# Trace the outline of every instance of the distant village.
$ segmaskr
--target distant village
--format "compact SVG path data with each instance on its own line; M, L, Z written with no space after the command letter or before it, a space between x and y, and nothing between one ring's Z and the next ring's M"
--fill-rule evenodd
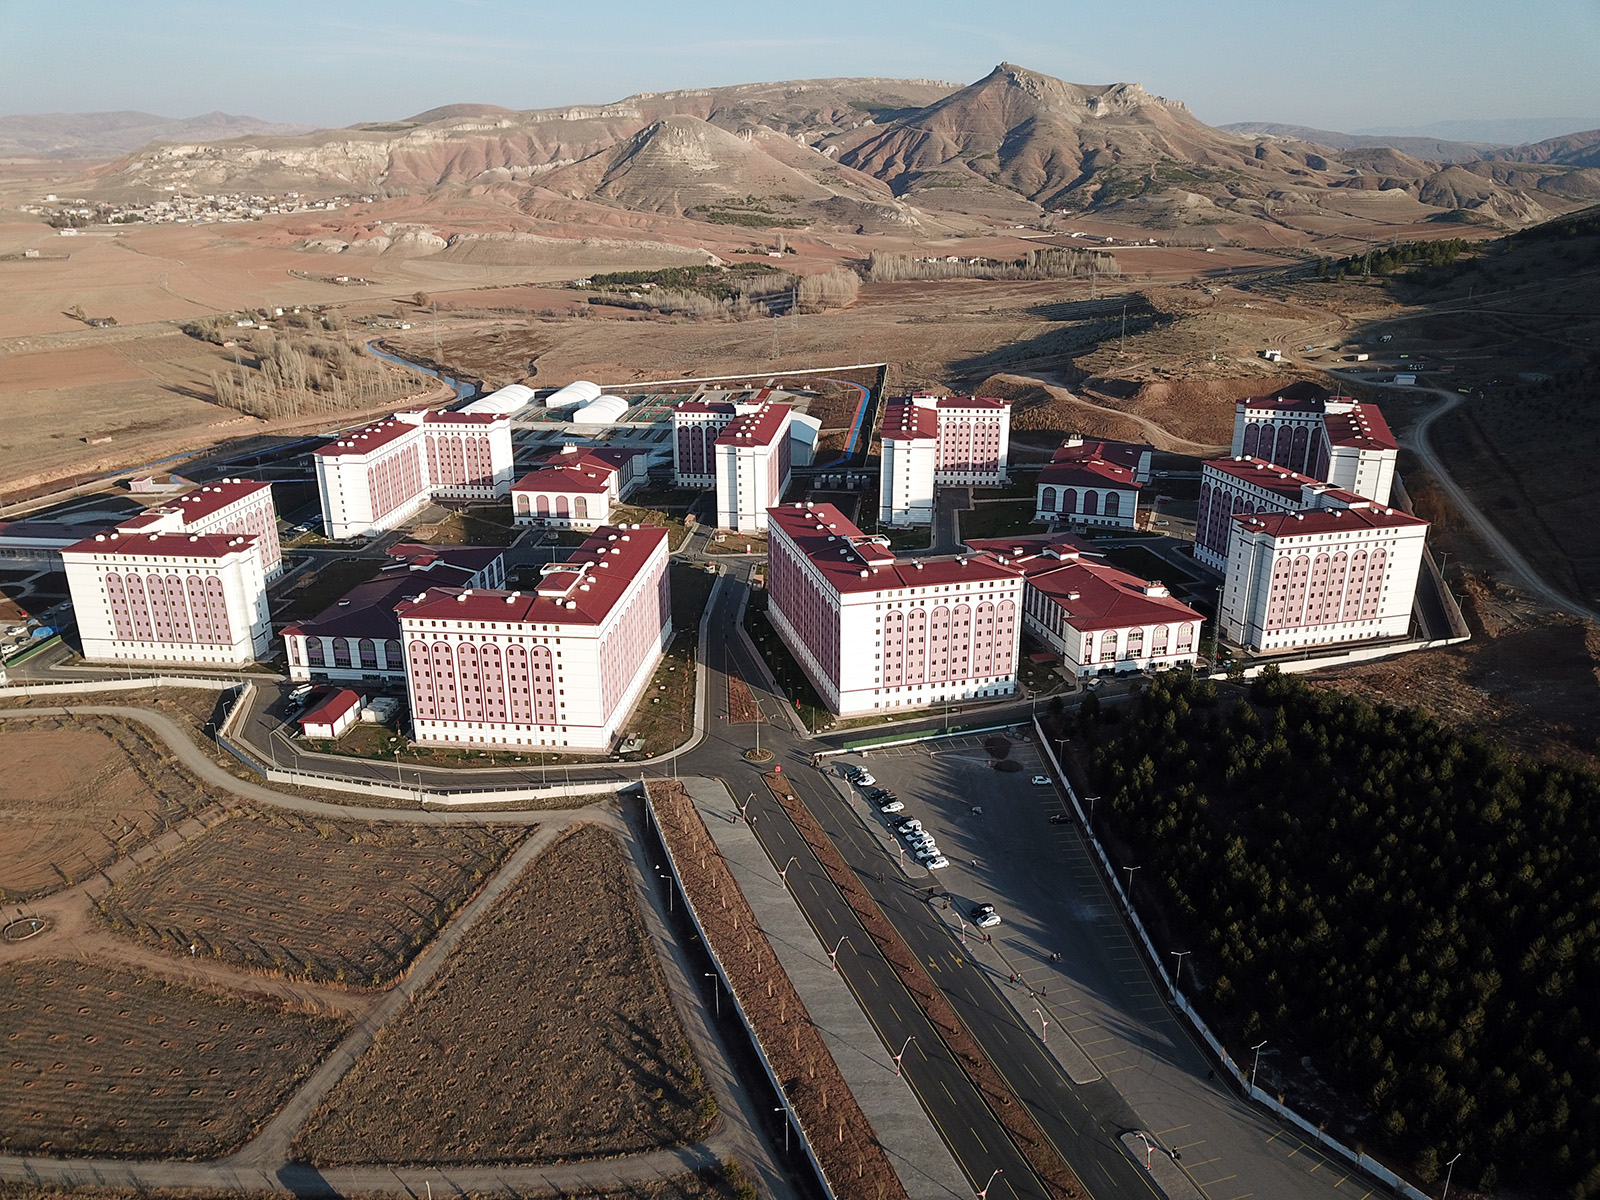
M164 223L210 223L258 220L271 215L324 212L375 201L375 195L310 198L291 191L280 196L233 194L182 194L169 184L170 197L142 203L91 202L84 199L63 200L54 194L43 196L43 203L18 205L18 211L45 218L48 224L65 231L100 224Z

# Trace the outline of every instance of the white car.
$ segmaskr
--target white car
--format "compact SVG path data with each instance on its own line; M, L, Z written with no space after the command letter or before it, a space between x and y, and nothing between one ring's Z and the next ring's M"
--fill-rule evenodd
M913 856L917 861L925 863L934 858L944 857L936 844L930 844L920 847L914 852Z
M1036 775L1032 777L1031 784L1038 786L1051 786L1053 782L1049 776L1043 775Z
M874 785L876 782L875 778L869 773L863 770L858 769L852 778L852 782L859 788L864 788Z
M971 910L970 917L975 926L987 928L999 925L1002 921L993 904L984 903L976 906Z
M907 818L896 825L897 831L903 834L908 834L922 830L922 824L919 819L913 818Z
M920 849L935 846L937 841L929 834L920 832L906 836L907 844L914 849Z
M925 861L923 865L930 870L936 870L945 868L949 866L949 860L942 855L937 855Z
M884 814L893 814L903 811L905 807L904 803L897 798L879 806L879 811Z

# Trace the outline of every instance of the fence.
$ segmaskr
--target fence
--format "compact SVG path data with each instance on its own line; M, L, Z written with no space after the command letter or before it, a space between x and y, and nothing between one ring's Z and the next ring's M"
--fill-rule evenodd
M204 690L226 691L240 685L240 680L181 676L154 676L134 679L108 679L101 681L54 682L0 687L0 698L7 696L36 696L114 691L142 690L154 687L190 688Z
M1227 1070L1233 1073L1247 1097L1259 1103L1315 1140L1321 1148L1344 1159L1353 1166L1380 1181L1407 1200L1431 1200L1424 1193L1407 1183L1391 1170L1367 1156L1326 1135L1322 1129L1252 1082L1249 1074L1240 1067L1178 989L1174 980L1157 971L1164 978L1172 1002L1188 1019L1195 1032L1203 1039ZM1138 915L1132 907L1118 872L1095 837L1083 807L1052 745L1035 716L1033 724L1039 742L1062 784L1110 887L1120 899L1130 926L1137 936L1150 963L1159 964L1162 960Z
M715 945L702 925L683 882L673 850L666 837L662 835L654 804L647 787L641 787L646 811L654 828L671 872L674 884L683 900L698 937L716 968L719 985L726 989L749 1039L774 1090L784 1101L785 1120L791 1124L826 1196L831 1200L837 1200L837 1195L813 1149L810 1138L769 1060L767 1052L754 1026L746 1015L743 1003L733 985Z

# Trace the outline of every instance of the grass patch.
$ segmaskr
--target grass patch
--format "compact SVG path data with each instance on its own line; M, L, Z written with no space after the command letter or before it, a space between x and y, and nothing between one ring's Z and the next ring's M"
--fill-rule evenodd
M976 502L973 508L958 513L961 539L985 538L1033 532L1035 507L1032 499L989 502Z
M768 597L766 592L755 592L746 610L746 628L781 690L800 715L807 728L814 730L833 727L834 716L822 701L811 682L770 623L767 612Z
M610 524L637 523L644 526L665 528L668 532L669 550L675 549L681 542L686 529L682 518L659 509L635 505L620 505L613 508Z
M766 534L747 534L728 531L725 536L715 535L707 547L708 555L766 554L768 550L768 538Z
M452 512L435 525L417 525L412 531L410 540L432 545L508 546L522 534L523 527L515 526L509 504L483 504Z
M473 928L433 982L385 1029L301 1131L295 1150L317 1165L356 1163L539 1163L610 1157L681 1144L700 1136L715 1119L716 1108L671 1003L636 905L627 861L615 839L595 827L579 828L537 860L504 899Z

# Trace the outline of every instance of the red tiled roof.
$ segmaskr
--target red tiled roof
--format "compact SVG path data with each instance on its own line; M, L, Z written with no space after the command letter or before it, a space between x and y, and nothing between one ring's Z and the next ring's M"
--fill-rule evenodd
M140 557L154 556L222 559L256 544L256 537L246 535L193 535L173 533L139 534L121 534L110 532L86 538L64 549L64 553L80 553Z
M882 439L888 441L936 440L938 434L937 415L934 410L914 404L908 397L890 399L885 406L881 434Z
M769 525L781 530L841 594L940 585L961 582L1008 583L1021 577L1019 571L984 555L950 556L897 560L890 549L862 532L831 504L768 508Z
M737 417L723 428L716 440L716 445L738 445L751 446L773 444L792 410L790 405L782 404L768 404L752 413Z
M1152 624L1202 620L1201 614L1169 595L1148 595L1149 582L1108 564L1080 559L1058 563L1039 558L1032 569L1025 568L1028 584L1062 609L1067 622L1080 631L1085 632Z
M1237 402L1239 407L1255 410L1266 409L1285 412L1320 413L1325 411L1325 401L1320 398L1290 398L1279 396L1264 396L1244 399Z
M423 425L451 424L462 425L491 425L497 423L509 423L509 414L480 412L475 413L459 411L429 411L423 418Z
M366 455L416 431L417 426L390 418L344 434L334 441L325 444L314 451L316 455L333 457Z
M674 411L679 412L699 414L732 415L736 413L736 408L732 403L724 402L711 402L692 400L688 400L677 405Z
M310 724L332 725L362 704L360 693L348 688L340 688L325 697L312 708L301 715L297 720L303 729Z
M1355 501L1351 507L1317 509L1299 512L1248 515L1236 514L1231 518L1250 532L1264 532L1274 537L1294 537L1359 529L1395 529L1427 527L1428 522L1395 509L1376 506L1340 489L1330 494Z
M185 524L203 519L245 498L265 490L270 497L270 483L250 480L225 480L217 483L208 484L176 498L163 508L177 507L181 510Z
M1135 479L1133 470L1125 466L1096 457L1071 461L1054 461L1040 472L1038 480L1040 485L1057 485L1094 487L1111 485L1116 487L1137 490L1142 486Z
M548 460L513 484L513 492L532 491L596 494L606 493L617 468L608 463L591 460L587 455Z
M1153 452L1153 446L1149 445L1099 439L1081 439L1075 444L1070 440L1063 443L1052 455L1052 463L1081 461L1096 458L1116 463L1136 472L1145 453Z
M600 625L657 548L666 542L667 531L659 527L623 528L602 525L564 563L551 564L535 593L502 590L431 588L418 597L397 604L396 613L402 621L431 619L504 623L557 623L567 625Z
M1363 403L1355 406L1350 412L1328 414L1323 418L1329 442L1334 446L1346 446L1375 450L1396 450L1398 444L1381 412L1376 406Z
M964 544L974 551L988 553L1010 559L1021 560L1042 554L1048 550L1061 554L1076 554L1097 557L1104 556L1095 543L1070 533L1059 532L978 539L968 539Z
M973 408L1002 409L1009 408L1013 402L1007 399L987 398L972 396L962 397L950 396L938 398L937 408Z
M1207 461L1203 466L1203 471L1215 471L1284 497L1298 501L1301 496L1301 487L1307 485L1319 488L1326 487L1324 482L1298 473L1256 457L1241 457Z

